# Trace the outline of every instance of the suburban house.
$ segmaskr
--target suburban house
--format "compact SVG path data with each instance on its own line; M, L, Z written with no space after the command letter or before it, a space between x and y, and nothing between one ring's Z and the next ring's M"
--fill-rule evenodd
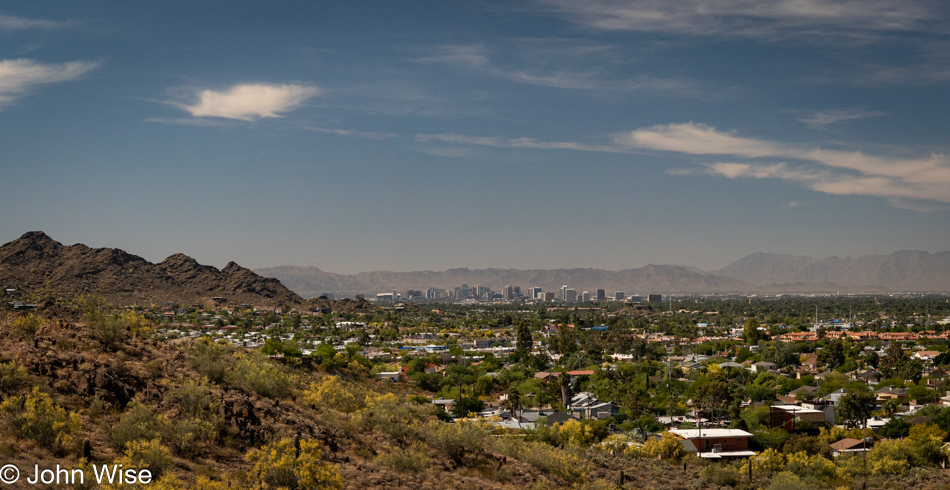
M846 438L830 445L833 457L863 453L868 451L873 443L851 438Z
M827 407L833 406L829 404L820 409L807 407L796 405L772 405L770 408L770 428L781 428L787 430L793 430L803 423L808 423L822 425L827 422L833 423L834 419L833 409L827 412ZM831 420L827 420L830 416Z
M597 399L592 393L586 392L581 392L574 396L571 400L567 408L575 417L582 419L604 419L609 418L619 413L619 405L610 401L604 402Z
M880 403L893 399L902 402L908 402L907 389L888 386L881 389L877 390L877 401Z
M668 431L681 440L690 442L696 449L696 455L708 459L714 459L744 457L754 456L755 452L749 450L749 438L754 435L744 430L715 428L701 429L672 429ZM689 453L689 445L684 446Z

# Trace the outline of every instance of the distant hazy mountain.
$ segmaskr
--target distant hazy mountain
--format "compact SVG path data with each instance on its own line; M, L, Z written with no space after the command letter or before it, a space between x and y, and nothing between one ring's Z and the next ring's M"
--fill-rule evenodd
M93 248L80 244L66 246L38 231L26 233L18 239L0 246L0 285L30 292L43 292L60 295L85 294L96 294L124 304L145 304L175 301L185 304L201 303L215 296L226 297L229 301L261 305L294 305L302 303L302 299L275 279L263 277L232 262L221 270L197 263L194 258L175 253L156 265L142 258L114 248Z
M255 269L255 272L265 277L278 278L282 284L306 298L319 296L326 293L341 294L364 294L375 289L369 288L352 275L346 275L327 272L312 266L279 266L275 267Z
M856 258L846 257L829 257L817 259L811 257L763 253L752 254L712 273L736 278L758 286L765 286L783 283L826 283L837 284L847 288L874 287L897 291L950 291L950 252L931 253L920 251L900 251L887 255L869 255Z
M800 293L845 292L880 293L892 291L950 291L950 252L930 253L918 251L902 251L887 255L873 255L856 258L831 257L819 259L809 257L763 253L752 254L720 270L707 272L686 265L650 265L640 268L617 271L584 268L539 270L497 269L458 269L406 272L374 271L350 275L330 273L314 267L282 266L255 270L261 275L276 278L303 297L317 296L324 293L343 294L374 294L380 292L454 288L464 283L470 286L482 285L497 291L504 286L540 287L547 291L559 290L562 285L568 285L580 293L585 290L593 293L599 288L605 289L609 295L615 291L623 291L628 294L671 293Z
M580 293L586 290L593 294L599 287L611 294L615 291L645 294L653 292L720 292L724 293L748 291L754 287L742 280L692 271L682 266L650 265L642 268L614 271L582 268L578 269L530 270L506 269L453 269L435 272L431 271L401 272L379 271L364 272L354 275L344 275L329 273L313 267L282 266L255 270L261 275L276 278L303 297L315 296L324 293L357 293L372 294L391 291L424 290L433 287L444 290L457 287L464 283L473 286L482 285L497 291L506 285L519 286L524 289L531 287L540 287L547 291L560 290L562 285L568 285Z

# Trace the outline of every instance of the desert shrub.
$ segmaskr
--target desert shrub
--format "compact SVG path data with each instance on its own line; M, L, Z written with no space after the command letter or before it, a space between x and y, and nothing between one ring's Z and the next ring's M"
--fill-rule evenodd
M108 305L103 298L95 296L85 296L80 299L80 305L83 312L82 319L92 336L97 340L105 347L111 349L118 343L125 339L127 332L126 327L128 326L120 316L112 315L106 315L105 311Z
M186 417L172 421L163 416L162 431L162 438L178 456L192 457L207 451L214 441L217 432L215 422L196 417Z
M790 472L780 472L774 476L766 490L800 490L807 487L798 476Z
M230 373L235 384L247 390L268 398L287 398L292 394L295 379L270 362L260 353L237 354L233 371Z
M166 447L162 445L160 440L156 438L151 440L138 440L127 443L123 458L121 458L116 462L127 468L148 469L151 473L154 479L159 479L172 464L172 457L170 452Z
M654 458L679 461L686 456L686 452L677 438L671 432L664 432L660 439L650 439L643 444L642 451L648 456Z
M820 454L826 457L830 457L830 450L828 443L824 443L820 437L803 434L794 434L785 441L781 448L783 453L788 454L792 454L804 451L811 455L816 454Z
M5 393L14 393L18 391L29 384L30 380L28 372L14 361L4 363L0 363L0 392Z
M891 439L878 442L867 454L867 463L869 471L874 475L902 475L910 466L905 448L902 441Z
M570 484L580 483L587 479L589 469L581 458L574 452L556 448L541 442L527 442L511 438L505 438L498 444L496 449L503 454L533 466L544 473L563 482Z
M151 440L159 437L161 433L161 422L156 412L150 407L134 399L126 408L125 412L118 422L114 424L108 432L110 442L118 449L124 449L129 442L141 440Z
M395 395L391 393L382 394L370 393L365 398L365 407L355 412L352 420L357 427L367 430L374 430L383 432L397 439L406 438L415 433L416 429L414 422L421 414L417 408L401 403Z
M132 335L139 337L148 338L155 334L155 329L151 322L142 315L133 311L126 311L118 316L118 319L121 325L125 326Z
M226 490L230 488L230 485L224 482L213 481L209 478L205 476L199 476L196 480L194 486L192 486L190 490Z
M40 391L39 387L34 387L29 395L11 397L0 404L0 414L7 429L18 438L31 439L44 446L61 451L71 444L75 435L81 427L80 415L74 412L67 413L65 409L55 404L49 394Z
M429 423L423 432L428 443L440 453L449 457L457 464L461 464L465 454L478 452L484 449L491 432L487 425L481 421L459 419L453 423L447 423L435 421Z
M913 425L910 429L908 437L902 441L910 462L912 466L927 466L939 464L945 457L942 450L943 442L947 438L947 433L937 426L932 424L926 425Z
M197 340L190 351L191 358L190 361L191 366L200 374L213 383L219 383L225 380L226 375L229 365L229 361L228 357L229 351L228 347L216 343L208 337L202 337Z
M384 449L376 458L376 463L399 472L408 473L416 473L422 471L428 466L429 462L425 447L417 443L410 447L405 449L396 447Z
M786 458L784 454L773 449L767 449L753 457L743 465L739 471L743 475L748 474L750 461L752 464L753 472L759 475L770 477L774 474L785 469L786 462Z
M34 336L38 331L47 321L43 318L33 313L27 313L16 317L10 325L13 331L22 336Z
M562 444L569 444L584 447L588 446L593 443L595 438L592 427L584 424L580 421L572 419L562 424L557 424L558 434L558 438Z
M609 452L613 451L616 454L623 454L633 447L634 440L624 434L612 434L595 446L596 449L603 452Z
M834 463L828 459L819 455L809 455L803 451L798 453L792 454L786 456L787 460L785 470L793 473L805 480L817 481L826 484L831 484L838 476L837 470Z
M703 468L700 473L700 477L705 483L725 487L733 487L740 481L740 474L738 470L732 466L720 464L715 464Z
M300 441L300 454L297 458L293 440L286 438L274 441L258 449L249 451L244 459L253 465L249 475L251 486L257 488L275 489L280 488L293 489L332 488L342 488L342 479L336 467L322 462L319 444L313 440Z
M218 413L219 401L211 392L212 387L206 379L185 379L171 385L165 396L167 400L176 406L183 415L205 419L212 418Z
M355 397L340 380L339 376L326 376L319 382L311 383L310 388L303 392L303 399L306 404L314 405L318 407L324 407L347 413L351 413L355 411L359 408Z

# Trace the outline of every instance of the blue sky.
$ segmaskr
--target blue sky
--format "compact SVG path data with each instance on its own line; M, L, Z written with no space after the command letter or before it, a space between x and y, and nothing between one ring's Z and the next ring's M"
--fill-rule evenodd
M849 256L917 249L933 252L950 249L950 7L942 1L896 0L830 1L819 0L469 1L323 2L3 2L0 18L0 243L40 229L62 242L121 248L156 262L177 251L221 268L230 259L251 268L288 264L313 265L334 272L498 267L529 268L593 267L617 270L654 263L688 264L712 270L754 252Z

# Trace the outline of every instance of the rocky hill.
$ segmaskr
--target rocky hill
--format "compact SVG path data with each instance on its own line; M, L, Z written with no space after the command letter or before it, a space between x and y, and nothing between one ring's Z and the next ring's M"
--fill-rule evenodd
M920 251L901 251L886 255L870 255L854 258L827 257L816 259L812 257L763 253L752 254L712 273L733 277L761 287L781 283L825 283L831 286L838 285L842 288L857 288L899 291L950 291L950 252L931 253Z
M212 297L223 297L233 303L245 303L266 306L303 304L302 298L284 286L276 279L262 277L232 262L222 269L200 264L192 258L182 254L174 254L157 264L115 248L90 248L83 244L63 245L40 231L26 233L21 237L0 247L0 285L34 293L47 293L59 296L95 293L121 304L148 304L173 301L185 304L195 304L207 301Z

